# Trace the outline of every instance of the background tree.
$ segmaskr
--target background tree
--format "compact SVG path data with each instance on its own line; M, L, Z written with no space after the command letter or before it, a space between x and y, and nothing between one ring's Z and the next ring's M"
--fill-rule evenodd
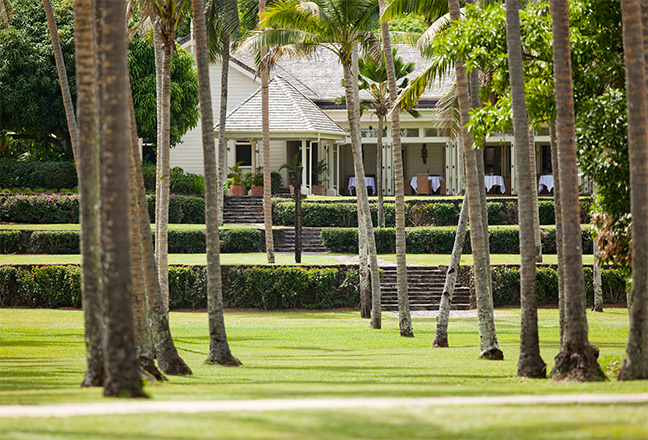
M335 52L343 67L347 113L350 130L358 197L359 222L364 222L367 233L367 241L372 281L372 290L380 289L379 271L373 229L369 209L368 197L362 160L359 118L359 106L357 78L352 73L352 55L356 47L361 44L375 54L379 53L376 39L371 32L378 20L378 7L374 0L322 0L301 3L294 0L290 0L272 6L263 14L259 30L250 35L248 44L259 49L263 47L279 47L275 55L280 56L287 53L293 55L313 55L318 47Z

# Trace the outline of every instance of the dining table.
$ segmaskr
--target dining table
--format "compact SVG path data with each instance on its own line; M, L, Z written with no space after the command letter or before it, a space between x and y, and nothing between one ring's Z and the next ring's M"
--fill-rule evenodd
M373 177L367 176L365 177L366 185L366 186L371 188L373 194L376 194L376 189L375 178ZM350 177L349 180L348 186L349 194L352 194L353 189L356 187L356 178L354 177Z
M552 192L554 187L554 180L553 175L541 175L539 179L538 186L538 191L540 192L542 188L540 187L542 187L546 188L548 192Z
M503 177L499 175L485 175L484 177L486 190L489 191L491 190L493 186L499 186L500 193L504 194L506 191L505 181Z
M435 192L440 188L442 180L446 180L443 177L439 176L428 176L428 180L430 181L432 192ZM410 182L410 184L412 188L415 192L417 192L418 184L418 178L417 176L413 176Z

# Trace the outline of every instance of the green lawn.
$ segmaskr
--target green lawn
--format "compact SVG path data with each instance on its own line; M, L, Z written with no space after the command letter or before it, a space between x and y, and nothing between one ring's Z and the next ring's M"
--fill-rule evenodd
M612 380L601 383L554 383L549 380L520 380L515 378L519 340L519 310L505 309L506 316L495 317L498 335L506 360L497 362L478 359L479 337L475 318L455 319L450 322L450 349L431 349L435 320L414 319L416 338L403 338L398 335L398 321L389 313L383 314L383 330L371 330L357 312L228 313L225 317L232 351L245 365L237 369L204 364L209 349L206 313L171 313L172 329L179 351L195 372L191 377L171 377L168 383L147 386L147 392L157 400L384 397L416 397L585 393L648 393L648 381L625 383L614 380L624 353L628 322L626 309L610 309L602 313L588 312L590 341L601 349L600 363ZM415 408L372 410L315 410L178 415L89 416L60 419L0 419L2 439L169 438L279 439L518 438L644 438L648 435L647 404L620 404L616 405L590 405ZM103 401L100 389L79 389L85 366L81 311L0 309L0 378L0 404L36 404ZM542 354L550 369L558 349L557 310L539 310L539 324Z

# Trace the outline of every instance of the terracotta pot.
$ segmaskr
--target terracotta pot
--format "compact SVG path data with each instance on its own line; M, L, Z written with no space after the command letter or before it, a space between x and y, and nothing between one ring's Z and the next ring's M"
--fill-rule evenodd
M250 190L250 195L253 196L263 196L263 191L264 187L262 186L252 186Z
M313 195L321 196L325 196L326 192L326 187L323 185L312 185L312 186L311 190Z
M233 196L241 196L245 195L245 185L230 185L230 195Z

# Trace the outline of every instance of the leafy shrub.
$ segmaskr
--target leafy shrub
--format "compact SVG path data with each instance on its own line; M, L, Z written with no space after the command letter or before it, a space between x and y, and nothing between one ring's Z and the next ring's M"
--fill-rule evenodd
M457 225L458 223L461 207L451 203L434 203L426 205L426 210L429 214L430 218L430 223L436 226L450 226Z
M29 243L29 248L33 253L42 254L80 254L80 235L78 231L32 231Z
M79 196L75 194L68 195L50 194L41 194L37 195L18 195L6 196L0 207L0 221L19 223L43 224L50 223L78 223L79 219Z
M501 225L506 224L504 214L504 204L501 202L488 202L486 205L486 209L488 220L488 225Z
M203 197L171 194L169 201L169 223L200 224L205 224L205 206ZM147 203L151 222L155 222L155 197L152 195L147 195Z
M3 254L22 253L25 248L25 243L24 243L21 231L10 231L0 230L0 253Z
M81 271L80 266L33 266L26 268L22 267L0 266L0 306L6 307L13 306L24 306L38 308L81 307Z
M52 162L2 160L0 163L0 188L35 188L54 189L58 190L63 189L71 189L77 186L77 175L74 163L70 162Z
M225 229L221 231L221 252L226 253L239 253L258 252L262 250L263 235L262 231L257 229Z
M271 175L271 193L273 194L277 194L282 186L283 184L282 177L280 173L272 170Z
M555 215L554 206L553 202L541 200L538 202L539 214L539 221L541 225L551 225L555 223Z
M497 266L492 268L493 292L494 306L520 305L520 271L518 266ZM542 305L558 305L558 276L556 267L537 267L536 272L536 284L538 303ZM625 301L625 279L621 271L617 269L602 269L602 280L605 303L619 303ZM593 303L592 269L585 266L584 271L587 299L589 304Z

